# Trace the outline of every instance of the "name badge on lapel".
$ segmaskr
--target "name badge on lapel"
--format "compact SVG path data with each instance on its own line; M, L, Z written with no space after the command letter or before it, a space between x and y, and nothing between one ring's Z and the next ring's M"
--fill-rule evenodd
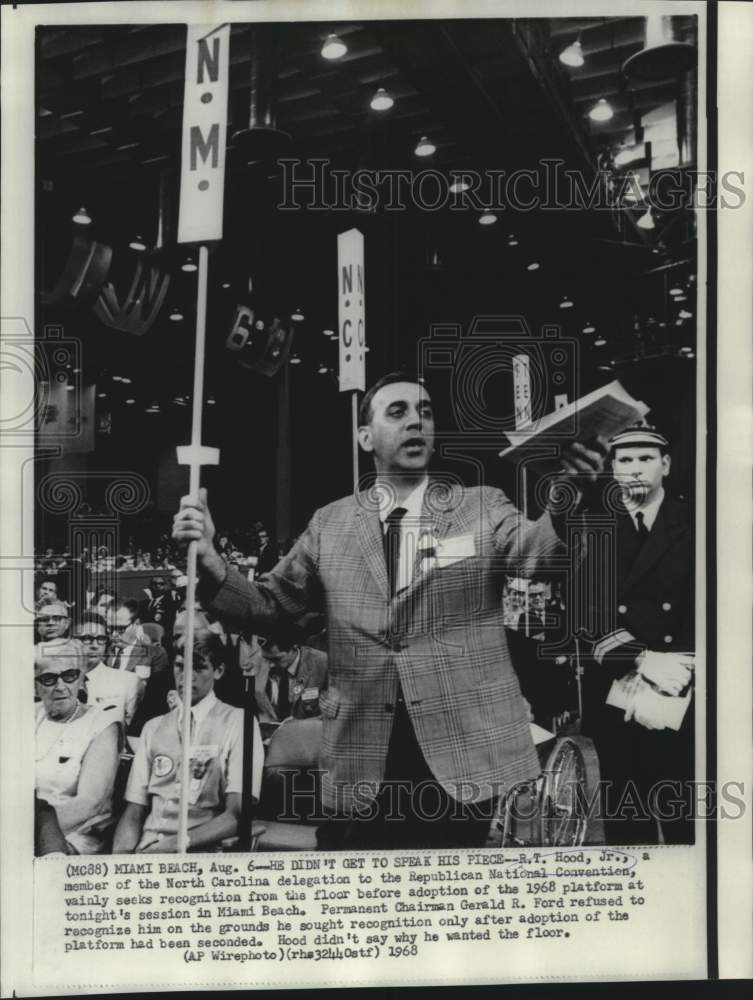
M461 560L470 558L476 555L475 539L473 533L470 533L442 539L437 543L437 557L439 568L445 568Z

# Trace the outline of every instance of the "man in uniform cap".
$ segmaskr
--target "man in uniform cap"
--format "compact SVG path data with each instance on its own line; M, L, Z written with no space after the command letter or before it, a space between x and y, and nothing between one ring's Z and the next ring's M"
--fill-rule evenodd
M693 776L693 707L689 704L694 672L693 569L691 529L683 505L665 494L664 483L671 469L668 439L652 426L639 423L613 436L609 442L612 476L620 488L618 501L611 501L615 539L613 563L601 563L601 585L592 589L601 605L591 619L602 627L594 642L586 676L584 726L596 743L605 789L605 830L609 843L691 843L694 836L689 812L690 782Z

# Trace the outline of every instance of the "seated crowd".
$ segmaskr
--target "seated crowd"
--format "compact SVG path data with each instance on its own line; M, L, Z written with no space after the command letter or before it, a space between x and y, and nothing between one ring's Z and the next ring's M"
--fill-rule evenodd
M63 844L67 853L175 852L182 752L181 733L186 618L184 595L152 586L144 601L117 600L112 593L92 594L88 608L77 615L50 592L44 594L36 615L35 693L36 697L36 798L38 823L57 825L58 837L43 837L44 843ZM194 627L189 813L190 849L212 850L237 835L242 802L244 754L244 707L252 720L252 800L258 804L266 744L284 721L318 717L318 692L326 671L326 656L321 650L300 645L301 633L281 632L265 637L229 635L197 605Z
M73 554L66 548L56 552L54 547L47 547L35 556L35 571L42 578L50 578L53 583L58 575L65 574L76 563L80 564L87 574L134 571L152 571L169 575L185 574L185 553L178 549L167 531L153 531L129 536L122 552L111 552L107 545L103 545ZM227 529L219 532L217 542L220 553L226 561L247 571L254 571L257 576L271 568L292 544L292 539L277 543L262 522L257 521L251 529Z
M62 849L70 853L176 852L180 789L183 676L186 627L186 578L179 572L154 575L141 600L119 600L113 588L87 591L85 608L79 609L60 599L53 579L41 577L37 591L35 672L37 851ZM284 805L264 769L265 763L307 765L315 772L319 732L319 692L326 682L327 659L322 619L314 615L297 627L260 636L229 634L197 604L194 630L189 815L190 849L217 850L237 835L242 806L244 754L244 717L253 719L250 780L255 815L273 819ZM504 595L508 639L524 694L532 707L530 720L555 730L568 722L575 698L568 656L541 654L542 643L554 645L563 624L562 603L552 583L510 579Z

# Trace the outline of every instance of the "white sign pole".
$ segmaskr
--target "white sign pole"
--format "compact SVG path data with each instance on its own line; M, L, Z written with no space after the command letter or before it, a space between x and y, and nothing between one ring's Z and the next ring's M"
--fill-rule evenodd
M531 424L532 418L530 372L530 360L528 355L522 354L513 357L513 371L515 418L516 431ZM524 462L521 471L522 511L525 517L528 518L528 484L527 469ZM526 611L528 605L526 596Z
M190 785L191 705L194 637L195 589L197 574L197 541L189 543L188 554L186 609L187 615L184 654L183 686L182 747L180 785L180 806L178 836L178 853L186 853L188 849L188 792ZM189 489L189 496L198 500L200 480L205 344L208 261L208 251L206 246L200 246L197 303L197 321L195 359Z
M205 242L222 238L230 25L216 27L188 25L187 33L178 242L200 242L197 293L195 361L192 401L192 429L190 446L178 448L178 462L190 466L189 497L198 502L201 465L219 462L219 451L202 446L202 429L208 273L208 250ZM177 852L187 853L189 845L188 824L191 746L191 715L195 612L195 591L197 576L197 542L190 542L188 550L186 613L187 619L184 653L181 732L182 747Z
M358 431L359 422L358 419L358 394L354 390L351 397L352 401L352 452L353 474L353 483L354 495L358 492L359 482L359 454Z
M515 423L516 430L520 430L532 423L532 416L530 370L530 359L528 355L522 354L513 357L513 375L514 389Z
M352 453L354 494L358 489L359 478L358 423L358 403L357 392L365 390L365 297L364 238L362 233L354 228L338 235L338 298L339 344L339 391L350 391L352 395Z

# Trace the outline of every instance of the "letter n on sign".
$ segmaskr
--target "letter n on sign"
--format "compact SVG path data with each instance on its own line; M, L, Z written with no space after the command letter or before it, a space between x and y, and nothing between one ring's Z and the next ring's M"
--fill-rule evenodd
M338 235L338 309L339 331L339 391L365 390L365 299L364 248L364 235L355 228Z
M227 116L230 25L215 26L207 25L188 25L187 31L178 236L178 242L203 242L221 239L222 234Z

